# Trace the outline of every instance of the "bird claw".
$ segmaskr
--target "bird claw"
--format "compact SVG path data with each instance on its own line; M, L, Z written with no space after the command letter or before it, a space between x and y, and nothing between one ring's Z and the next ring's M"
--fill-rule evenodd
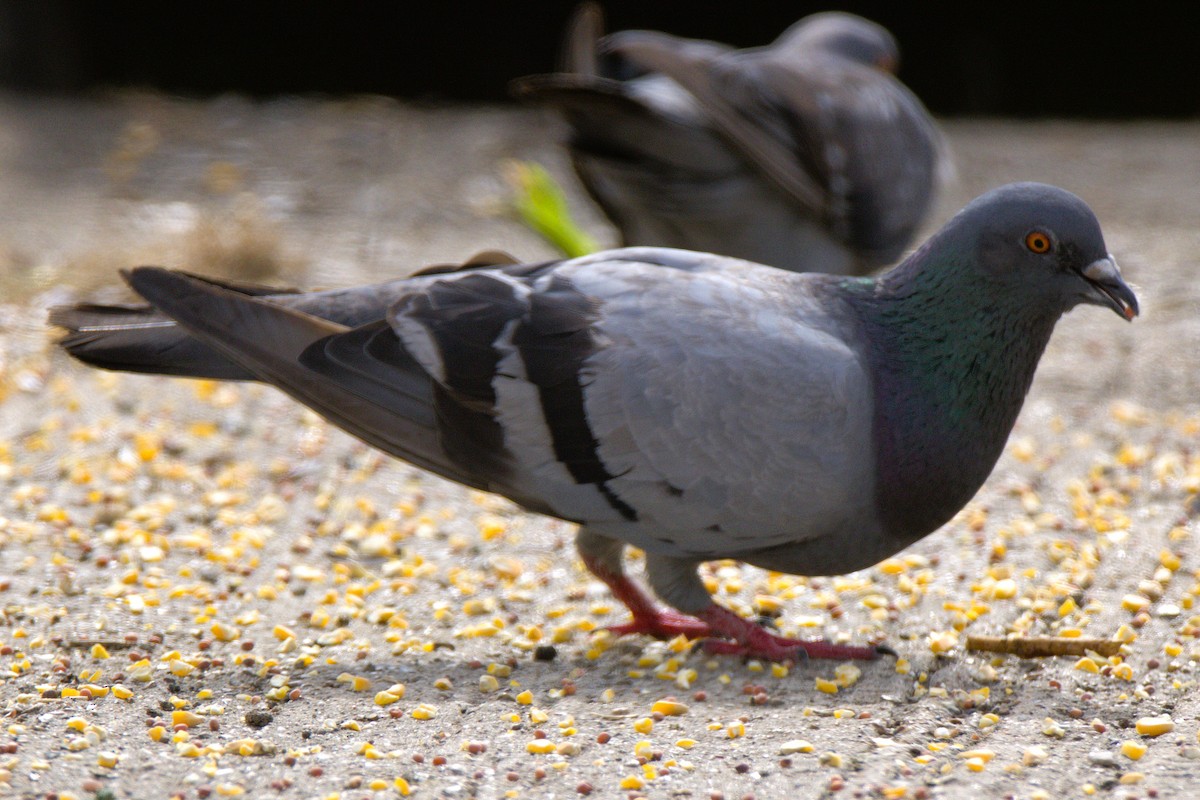
M692 617L666 610L657 610L652 613L635 613L631 621L620 625L610 626L606 629L615 636L621 636L633 634L644 634L660 639L671 639L681 635L689 639L698 639L713 635L710 627L705 623Z
M801 663L811 658L850 660L873 660L885 653L891 653L890 649L882 648L834 644L820 640L805 640L788 638L776 635L751 621L740 617L727 609L715 604L699 614L699 618L708 624L714 637L721 638L704 643L707 652L739 655L743 657L775 662Z

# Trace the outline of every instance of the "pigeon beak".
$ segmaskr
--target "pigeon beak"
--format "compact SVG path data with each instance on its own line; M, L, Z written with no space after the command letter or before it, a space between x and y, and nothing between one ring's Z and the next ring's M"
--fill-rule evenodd
M1089 290L1084 295L1084 302L1109 307L1125 319L1130 321L1139 314L1138 302L1134 293L1121 277L1119 267L1111 254L1087 265L1080 273L1089 286Z

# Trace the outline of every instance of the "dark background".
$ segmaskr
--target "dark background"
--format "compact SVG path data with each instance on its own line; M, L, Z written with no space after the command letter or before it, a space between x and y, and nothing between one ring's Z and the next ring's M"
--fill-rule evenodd
M80 0L0 0L0 88L73 93L107 87L139 87L197 96L234 91L252 95L376 93L411 99L505 102L508 79L553 68L564 24L575 3L508 0L469 2L307 2L303 0L111 2ZM887 26L899 39L903 53L901 77L936 114L1041 117L1193 117L1200 111L1200 7L1190 3L1066 2L846 2L833 6L862 14ZM743 46L765 44L802 15L832 7L819 3L739 0L611 0L605 4L610 29L651 28Z

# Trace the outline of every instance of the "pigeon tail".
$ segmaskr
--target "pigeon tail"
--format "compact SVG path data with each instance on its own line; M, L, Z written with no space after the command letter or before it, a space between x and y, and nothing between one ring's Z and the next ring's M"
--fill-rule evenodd
M94 367L128 372L226 380L254 380L255 376L217 351L201 343L169 317L147 305L103 305L82 304L74 306L58 306L49 310L49 324L66 330L67 334L58 342L71 356Z

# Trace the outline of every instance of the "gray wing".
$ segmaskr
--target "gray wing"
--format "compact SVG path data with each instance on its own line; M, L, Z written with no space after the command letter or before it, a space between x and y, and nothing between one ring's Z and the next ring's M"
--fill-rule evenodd
M807 171L797 167L794 153L788 142L758 124L755 119L764 109L751 114L741 104L754 99L736 97L735 92L749 91L759 94L763 89L739 71L746 65L731 51L701 46L707 44L654 31L625 31L609 36L608 48L641 68L669 77L694 97L713 128L729 140L746 158L813 215L822 219L825 215L826 204L822 185Z
M929 207L943 150L940 135L921 103L892 76L871 67L823 53L776 52L767 48L711 56L668 34L628 32L610 37L612 47L632 62L670 77L693 95L713 127L768 179L829 225L837 237L879 264L895 257L908 244Z
M504 494L530 508L566 518L608 521L635 518L634 512L607 491L604 484L610 477L596 458L581 406L580 362L600 344L593 339L594 301L577 293L555 274L555 264L491 268L477 267L408 279L383 319L353 329L276 303L274 298L250 296L182 274L156 268L139 268L128 273L131 286L158 310L178 323L190 336L256 379L272 384L371 445L460 483Z
M450 457L465 470L489 465L486 479L491 488L527 506L573 521L627 525L637 521L639 512L613 490L616 474L603 462L585 403L597 355L613 347L602 326L612 307L623 306L625 287L593 279L610 271L643 276L648 282L672 285L680 275L715 273L745 265L739 260L662 248L626 248L562 262L457 272L410 283L412 290L389 310L388 320L402 346L425 369L448 401L439 420L441 439Z

